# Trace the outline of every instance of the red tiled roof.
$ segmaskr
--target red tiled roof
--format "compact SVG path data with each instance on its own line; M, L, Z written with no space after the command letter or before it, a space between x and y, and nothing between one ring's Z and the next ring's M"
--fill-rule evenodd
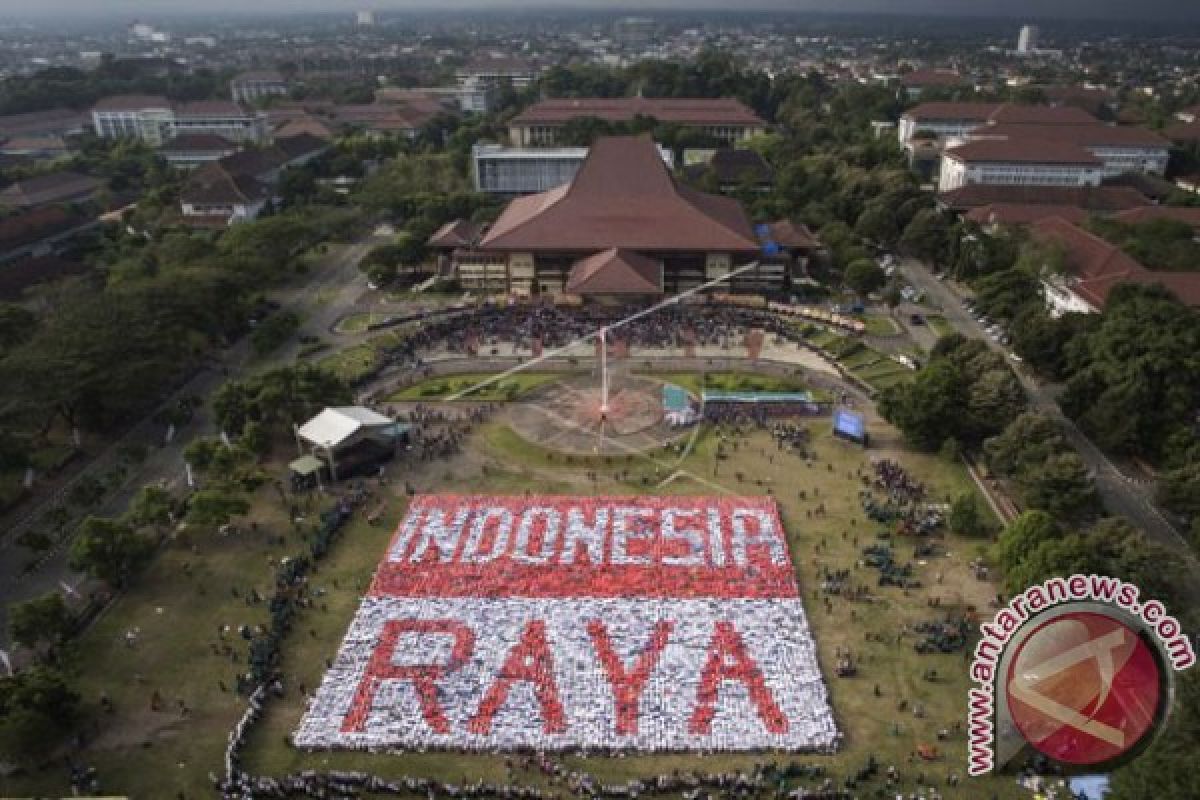
M1034 237L1042 241L1054 242L1064 248L1068 270L1072 279L1069 288L1096 308L1102 308L1113 288L1122 283L1157 284L1164 286L1190 307L1200 307L1200 272L1186 272L1151 271L1115 246L1095 235L1060 218L1049 218L1034 224L1032 229Z
M1130 187L1118 186L1084 187L1046 187L987 185L974 184L939 194L938 201L947 208L964 210L981 206L1005 203L1068 205L1098 212L1110 212L1151 205L1150 201L1141 193Z
M748 219L735 199L704 194L674 182L651 139L647 137L602 137L594 143L573 182L553 190L513 200L482 240L481 248L506 251L545 250L588 252L616 247L643 251L728 252L746 253L758 251L758 244Z
M1071 205L1000 203L980 206L966 213L965 218L981 225L999 224L1004 225L1029 225L1046 218L1058 217L1076 224L1085 223L1090 215L1085 209Z
M963 77L954 70L944 69L919 69L901 76L900 85L908 87L950 87L962 85L964 81Z
M1102 165L1102 161L1080 146L1066 142L1022 139L976 139L945 151L944 156L968 163L1015 163L1096 166Z
M1094 123L1089 125L1023 124L1004 123L979 127L968 134L972 137L1004 137L1011 140L1020 139L1068 143L1086 147L1133 147L1168 148L1168 142L1150 130L1134 126L1117 126Z
M1008 103L999 106L989 117L989 122L993 124L1064 126L1084 126L1095 125L1099 122L1095 117L1082 109L1071 106L1051 106Z
M611 248L576 262L571 269L565 289L570 294L661 294L663 290L662 283L662 268L659 262L639 253L615 248Z
M216 134L182 134L163 144L161 149L165 152L230 152L238 150L238 146L226 138Z
M1126 210L1113 215L1116 220L1129 224L1138 224L1155 220L1166 219L1174 220L1185 223L1200 230L1200 207L1156 206L1146 207Z
M1200 120L1192 123L1182 123L1166 127L1162 132L1165 137L1176 142L1189 142L1200 141Z
M95 103L94 110L101 111L136 111L146 109L169 109L173 106L165 97L150 95L117 95L102 98Z
M804 225L785 219L770 224L768 228L770 240L785 248L805 248L812 249L820 247L820 243L816 236Z
M516 116L512 121L512 125L563 124L580 117L595 117L611 122L629 122L637 116L651 117L664 123L765 126L764 120L735 98L661 98L622 97L618 98L561 98L542 100Z
M244 116L248 113L239 104L226 100L209 100L207 101L198 101L181 104L176 109L176 114L180 116L211 116L215 115L226 116Z
M458 219L445 224L440 228L429 238L427 243L430 247L441 248L453 248L470 247L477 241L480 233L480 227L466 220Z

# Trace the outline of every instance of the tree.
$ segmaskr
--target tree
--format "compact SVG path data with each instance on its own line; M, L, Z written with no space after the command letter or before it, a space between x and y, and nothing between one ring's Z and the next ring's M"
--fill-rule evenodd
M242 494L222 488L198 490L189 500L185 520L190 525L212 528L216 528L228 523L232 517L247 513L250 507L248 501Z
M1044 511L1034 510L1023 512L1008 525L1001 534L993 550L1000 568L1007 574L1013 572L1025 557L1043 543L1055 540L1061 536L1061 530L1053 517Z
M138 533L127 523L112 519L97 517L88 517L80 526L79 532L70 549L70 564L73 569L83 571L115 588L122 588L136 572L149 561L155 547L153 540Z
M991 532L992 526L987 514L981 507L977 496L972 493L961 493L953 499L947 518L947 526L953 532L961 535L974 536L986 536Z
M990 468L1000 474L1010 477L1043 463L1051 454L1062 451L1067 447L1057 423L1046 415L1036 412L1025 412L1016 417L1000 434L985 441L984 448Z
M260 356L265 355L277 349L290 339L293 334L298 330L300 323L300 317L293 312L285 311L271 315L257 325L251 336L251 342L255 350Z
M0 757L19 763L48 758L55 750L52 745L62 733L66 731L76 718L80 700L79 694L71 688L62 674L46 666L36 666L0 679Z
M864 296L882 287L887 282L886 274L873 259L857 259L846 268L844 283L859 295Z
M1060 452L1049 455L1042 464L1028 467L1017 474L1017 481L1021 488L1022 496L1028 506L1045 511L1059 518L1075 520L1084 520L1094 517L1098 510L1098 499L1089 471L1079 455L1073 452Z
M977 376L967 389L967 406L968 416L965 427L970 432L969 441L975 442L1001 431L1023 411L1026 401L1022 388L1009 368L1005 366L1001 369L990 369Z
M1200 749L1200 670L1193 669L1179 674L1176 681L1176 700L1165 731L1139 757L1116 769L1111 778L1109 800L1143 800L1148 797L1157 800L1191 800L1200 796L1200 771L1195 768L1196 754Z
M855 223L855 230L857 234L865 239L887 247L894 246L900 234L897 224L895 207L886 202L875 202L868 204Z
M1200 518L1200 460L1163 473L1160 480L1158 490L1159 501L1165 507L1174 512L1191 519Z
M148 485L141 488L134 498L126 515L126 519L134 526L140 528L151 526L160 527L169 524L172 520L176 504L175 499L169 491L161 487Z
M33 334L37 324L37 318L35 314L24 307L13 303L0 303L0 353L6 352L9 348L27 341Z
M61 643L69 635L74 625L74 620L60 593L53 591L41 596L9 607L9 630L13 640L30 649L36 649L43 644L54 645Z
M941 260L948 241L949 227L942 215L933 209L923 209L918 211L904 231L898 244L901 249L917 258L935 265Z

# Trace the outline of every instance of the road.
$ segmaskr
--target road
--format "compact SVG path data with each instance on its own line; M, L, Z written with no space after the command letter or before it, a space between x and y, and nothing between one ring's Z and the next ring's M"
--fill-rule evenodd
M1186 541L1157 508L1152 501L1150 486L1134 480L1122 473L1061 410L1050 388L1037 382L1024 368L1015 371L1034 409L1058 421L1068 442L1074 447L1093 474L1097 490L1107 509L1112 513L1123 516L1146 533L1151 540L1174 551L1187 563L1194 579L1200 576L1200 566ZM991 348L1007 356L1009 351L988 337L983 328L962 306L960 295L942 281L937 280L926 266L912 258L902 263L902 271L913 286L926 293L926 303L940 307L945 318L959 333L986 341Z
M183 463L183 449L196 437L217 434L206 400L223 384L248 372L293 361L300 346L297 336L269 359L256 358L248 335L223 352L214 367L202 370L163 403L162 408L170 407L181 398L195 396L205 400L190 422L167 443L161 426L151 421L152 414L108 446L53 495L44 498L23 513L0 543L0 647L7 647L7 606L65 586L74 587L83 579L67 566L68 541L63 541L46 554L36 570L22 574L30 555L15 542L22 532L36 526L43 514L60 503L73 486L89 478L100 478L121 462L122 447L153 442L144 461L130 468L121 485L88 514L113 515L123 512L136 492L144 485L160 484L179 488L186 480ZM304 319L300 333L324 336L336 320L353 308L366 290L366 279L357 269L358 262L377 241L373 233L333 252L304 284L273 292L271 298ZM73 529L79 518L68 524L67 530Z

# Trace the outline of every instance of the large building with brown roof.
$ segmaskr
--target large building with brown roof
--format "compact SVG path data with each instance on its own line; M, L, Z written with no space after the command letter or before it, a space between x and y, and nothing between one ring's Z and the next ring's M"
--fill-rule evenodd
M1157 271L1149 269L1114 245L1076 225L1059 218L1048 218L1035 223L1031 228L1034 239L1062 248L1066 270L1062 276L1052 276L1043 281L1044 296L1052 313L1094 313L1102 310L1112 289L1123 283L1164 286L1190 307L1200 307L1200 272Z
M1063 125L1029 124L1003 122L983 126L972 131L967 136L968 141L1003 140L1031 151L1035 151L1048 146L1073 146L1082 148L1102 162L1104 178L1113 177L1126 173L1164 174L1169 157L1169 142L1150 130L1135 126L1116 126L1100 124Z
M97 135L103 138L136 138L156 146L182 135L193 134L215 134L236 142L261 142L267 137L266 114L248 111L229 101L203 101L175 105L162 96L121 95L107 97L97 101L92 111L92 123Z
M939 190L945 192L975 184L1074 187L1099 185L1103 177L1104 162L1081 146L1067 142L1053 141L1040 141L1035 144L1025 140L981 138L944 150L942 157L938 185Z
M642 277L634 294L658 294L696 287L756 258L761 245L737 200L701 193L675 181L650 137L607 137L596 140L576 177L567 185L512 201L471 252L456 254L456 272L464 288L530 294L601 286L611 290L616 277L635 273ZM660 266L654 290L647 291L648 261ZM606 258L592 258L606 252Z
M733 143L766 131L766 122L736 98L661 98L621 97L617 98L557 98L540 101L514 117L510 124L510 139L514 145L525 147L559 144L560 130L574 120L593 118L612 123L629 123L640 116L698 131L726 143Z

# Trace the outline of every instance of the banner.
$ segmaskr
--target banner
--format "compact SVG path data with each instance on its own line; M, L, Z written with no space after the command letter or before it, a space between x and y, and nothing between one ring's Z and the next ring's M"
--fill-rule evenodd
M681 497L537 497L417 496L400 526L335 660L294 736L303 748L595 749L740 751L765 748L804 751L833 747L839 741L778 514L771 498Z

